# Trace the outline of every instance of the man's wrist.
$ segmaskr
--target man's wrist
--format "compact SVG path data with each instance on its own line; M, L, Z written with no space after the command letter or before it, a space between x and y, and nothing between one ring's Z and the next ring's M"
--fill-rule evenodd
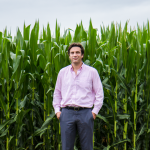
M96 114L97 115L99 111L99 109L97 108L93 108L92 112Z
M55 114L57 114L57 112L60 112L60 108L56 108L55 110Z

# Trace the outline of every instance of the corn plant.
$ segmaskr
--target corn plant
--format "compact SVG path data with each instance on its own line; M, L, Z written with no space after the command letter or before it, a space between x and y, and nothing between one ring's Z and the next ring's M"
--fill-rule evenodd
M122 30L122 24L115 24L112 22L111 26L100 26L100 33L93 26L90 19L88 31L85 30L82 22L76 26L76 30L70 29L65 30L63 35L60 34L60 26L56 20L55 36L52 36L49 23L42 31L39 36L39 21L36 21L34 27L30 30L30 26L24 25L22 34L19 28L15 37L12 37L5 28L4 32L0 32L0 120L0 145L2 150L9 149L18 149L61 150L60 125L56 117L52 106L53 94L58 73L60 69L70 64L67 49L71 42L80 42L83 46L85 50L83 61L86 64L96 68L101 78L104 90L104 103L94 123L93 143L94 149L111 150L126 150L130 149L145 150L149 149L150 145L149 139L150 137L150 98L149 94L150 90L150 34L149 21L141 28L137 23L137 30L129 29L127 21ZM79 137L77 136L74 149L80 149Z

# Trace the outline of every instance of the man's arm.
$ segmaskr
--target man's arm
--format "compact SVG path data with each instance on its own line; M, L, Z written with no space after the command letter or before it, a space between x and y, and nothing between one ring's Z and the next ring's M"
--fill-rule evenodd
M98 115L98 113L101 108L103 104L104 95L103 91L103 87L98 73L96 69L95 69L93 73L93 89L95 93L95 96L94 107L92 111L93 114L94 112L93 116L93 118L95 113L95 118L97 113Z
M61 113L60 110L62 97L61 94L61 71L60 71L57 77L57 79L54 92L53 97L53 106L55 110L55 115L56 113L58 120L59 118Z

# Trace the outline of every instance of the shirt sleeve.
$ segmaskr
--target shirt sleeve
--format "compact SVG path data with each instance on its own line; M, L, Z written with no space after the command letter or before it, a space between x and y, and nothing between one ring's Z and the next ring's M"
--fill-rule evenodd
M99 75L97 71L98 70L94 70L93 77L93 90L95 94L94 107L92 111L93 112L96 114L98 114L98 113L101 108L103 104L104 95L103 88Z
M61 71L60 71L57 77L57 79L54 92L53 97L53 105L55 112L55 114L60 111L62 97L61 94Z

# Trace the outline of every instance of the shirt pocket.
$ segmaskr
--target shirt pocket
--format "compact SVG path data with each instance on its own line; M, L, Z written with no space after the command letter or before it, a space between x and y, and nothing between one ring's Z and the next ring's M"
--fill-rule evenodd
M62 115L62 109L61 112L59 120L61 119Z
M94 120L93 115L91 109L90 111L91 119Z
M79 79L79 83L78 83L81 88L85 88L91 90L92 90L92 81L88 78L86 77L81 78Z

